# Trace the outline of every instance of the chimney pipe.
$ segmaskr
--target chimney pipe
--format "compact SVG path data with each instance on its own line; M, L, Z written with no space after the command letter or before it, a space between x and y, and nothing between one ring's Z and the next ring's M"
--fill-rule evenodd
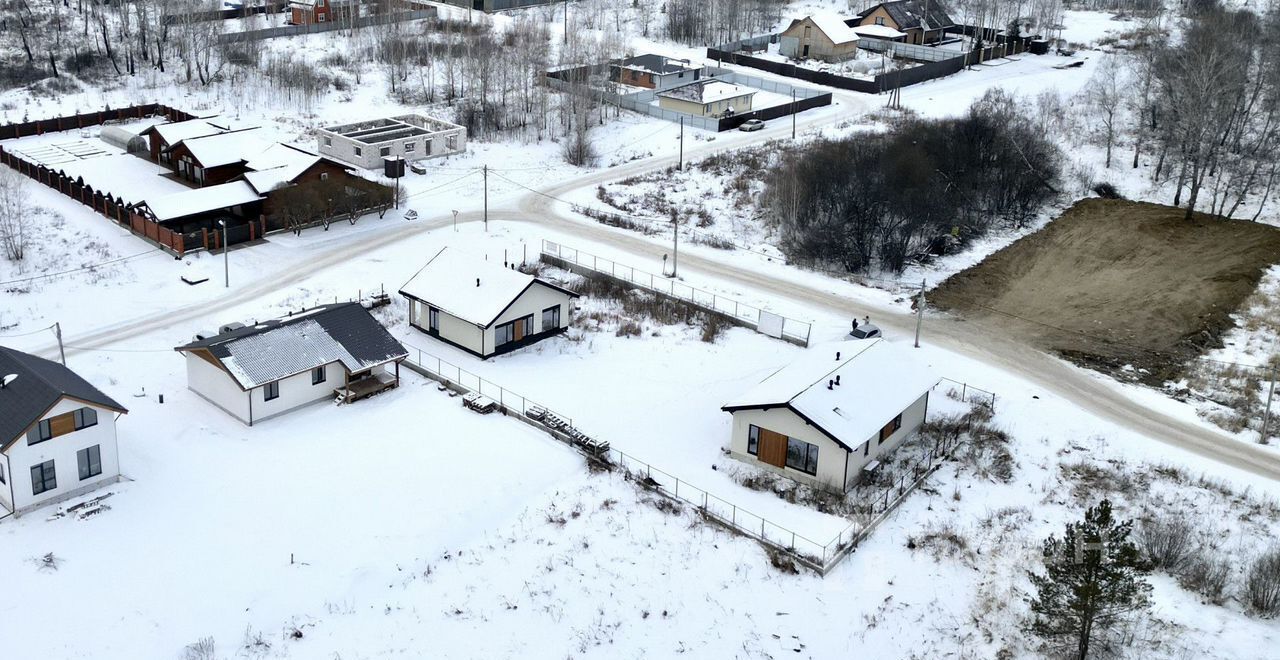
M841 352L837 351L836 354L836 360L839 361L841 356Z
M840 384L840 375L836 375L835 380L835 385L839 386Z
M833 385L834 381L830 380L828 382L828 390L833 390L834 386Z
M476 286L477 288L481 286L481 283L480 278L477 278L476 281Z

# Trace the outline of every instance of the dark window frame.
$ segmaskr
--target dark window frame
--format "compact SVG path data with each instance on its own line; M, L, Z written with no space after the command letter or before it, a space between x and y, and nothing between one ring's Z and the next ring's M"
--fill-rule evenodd
M46 492L57 489L56 468L55 461L52 459L31 466L31 476L33 496L40 495ZM39 470L39 477L36 475Z
M28 446L38 444L52 439L51 417L39 421L28 433Z
M79 480L81 481L102 475L102 469L100 445L94 445L77 451L77 461Z
M749 425L748 434L747 451L749 455L758 456L759 448L759 435L760 427L753 424Z
M879 436L878 444L881 444L895 433L902 428L902 413L899 413L896 417L887 424L881 428ZM891 425L893 429L889 429ZM885 433L887 429L889 433Z
M558 304L542 310L542 323L544 332L554 329L558 329L560 327L561 315L561 305ZM552 322L548 325L547 314L552 312L553 318Z
M325 365L316 367L311 370L312 386L322 384L327 381L327 369Z
M279 381L275 381L264 384L263 389L264 397L263 401L271 401L279 398Z
M96 409L88 407L83 407L74 411L73 410L74 427L77 431L97 425L99 423Z
M818 446L796 438L787 436L787 448L785 464L787 468L802 472L816 477L818 462ZM798 445L797 451L801 454L800 459L801 465L794 465L792 460L793 456L793 443Z

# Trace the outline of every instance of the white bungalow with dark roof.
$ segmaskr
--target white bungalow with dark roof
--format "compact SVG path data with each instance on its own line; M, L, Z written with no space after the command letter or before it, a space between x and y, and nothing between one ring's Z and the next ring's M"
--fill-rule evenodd
M916 434L926 418L929 393L939 378L915 360L909 351L880 338L845 342L809 350L796 361L774 373L741 396L721 408L733 415L731 456L813 486L843 493L856 484L863 470Z
M117 480L120 474L115 423L117 418L127 412L124 407L63 365L9 348L0 347L0 518L25 512L45 505L77 496Z
M409 321L412 326L442 341L482 358L508 352L565 331L570 323L574 299L578 294L515 269L513 263L504 267L492 262L470 257L447 249L442 249L398 291L409 300Z
M696 116L721 117L750 112L752 108L752 101L757 89L713 79L705 79L697 82L673 88L657 93L659 107Z
M285 318L233 328L174 349L186 357L189 389L249 426L318 401L350 402L396 387L399 383L399 364L409 353L360 303L340 303L318 307Z

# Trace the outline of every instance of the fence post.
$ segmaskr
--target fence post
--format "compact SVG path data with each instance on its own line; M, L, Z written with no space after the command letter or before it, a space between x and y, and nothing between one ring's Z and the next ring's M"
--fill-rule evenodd
M731 516L731 522L734 527L736 527L736 505L731 504L732 509Z

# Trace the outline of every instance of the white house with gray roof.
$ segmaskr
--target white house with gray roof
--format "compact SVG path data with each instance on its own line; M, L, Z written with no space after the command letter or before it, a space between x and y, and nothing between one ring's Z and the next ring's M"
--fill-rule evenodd
M83 494L118 480L120 474L115 421L128 410L62 364L0 346L0 518L15 515Z
M857 483L863 471L917 433L924 422L928 407L928 395L939 379L908 350L882 339L848 341L810 349L795 360L721 408L733 415L730 453L734 458L776 472L800 482L836 492L844 492Z
M396 387L399 383L399 364L409 353L360 303L341 303L322 306L282 318L241 327L227 326L223 332L174 348L186 358L188 389L246 424L251 425L319 401L349 402Z

